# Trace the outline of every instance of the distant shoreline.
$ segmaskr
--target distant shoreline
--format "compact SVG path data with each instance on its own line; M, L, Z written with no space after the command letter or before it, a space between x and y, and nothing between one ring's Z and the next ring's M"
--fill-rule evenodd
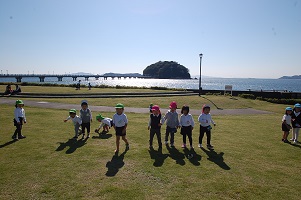
M291 76L283 76L278 79L301 79L301 75L295 75Z

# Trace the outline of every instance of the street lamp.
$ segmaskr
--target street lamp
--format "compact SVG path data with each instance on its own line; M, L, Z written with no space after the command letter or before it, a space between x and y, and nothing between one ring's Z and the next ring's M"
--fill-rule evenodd
M199 83L199 96L201 96L202 89L201 82L201 66L203 54L199 54L200 60L200 70Z

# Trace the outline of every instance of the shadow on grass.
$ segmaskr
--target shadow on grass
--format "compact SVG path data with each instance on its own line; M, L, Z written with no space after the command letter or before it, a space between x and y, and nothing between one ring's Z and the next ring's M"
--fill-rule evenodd
M151 159L155 159L154 160L153 166L157 167L161 167L163 164L165 160L168 156L168 154L162 154L162 148L157 149L159 150L154 150L154 148L151 148L148 150L150 155Z
M220 167L225 170L230 170L231 168L224 162L224 158L223 157L224 153L222 152L221 151L218 155L214 150L206 150L205 148L200 148L207 154L208 158L206 159L212 162L213 162Z
M292 146L296 147L301 148L301 146L297 144L291 143L287 143L290 144Z
M112 137L112 134L99 134L99 136L93 136L92 139L108 139Z
M16 142L18 140L13 140L9 141L4 144L0 145L0 148L3 148Z
M112 158L110 162L109 160L106 165L106 166L108 169L105 175L111 177L115 176L124 165L124 157L128 150L126 149L123 153L118 156L119 155L115 153Z
M181 166L185 165L185 161L184 159L185 157L183 153L179 152L179 150L174 147L170 147L167 143L166 147L169 152L169 157L170 157L177 162L175 163L181 165L183 165Z
M77 149L85 145L87 140L89 139L87 138L86 138L82 140L78 140L70 139L66 142L65 143L59 142L60 145L57 147L56 151L61 151L65 149L66 147L70 147L69 148L66 152L66 154L71 154L77 150L75 149Z
M199 156L195 151L194 149L189 150L188 148L184 148L184 150L183 150L185 154L185 156L190 162L191 163L196 166L200 166L200 162L202 158L200 154Z
M219 107L211 100L203 96L200 96L203 98L207 100L213 104L217 109L222 110L223 110L223 109Z

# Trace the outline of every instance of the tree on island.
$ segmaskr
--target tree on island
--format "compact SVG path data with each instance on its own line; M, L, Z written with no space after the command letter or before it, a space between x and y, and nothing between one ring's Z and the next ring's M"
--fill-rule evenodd
M147 67L143 70L143 75L145 76L149 76L153 78L166 79L190 79L191 77L189 71L190 70L182 65L181 65L176 62L172 61L159 61L159 62L152 64Z

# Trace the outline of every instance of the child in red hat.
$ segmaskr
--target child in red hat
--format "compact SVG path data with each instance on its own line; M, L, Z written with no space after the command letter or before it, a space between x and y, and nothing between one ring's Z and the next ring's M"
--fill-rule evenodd
M157 105L153 105L151 111L152 111L152 115L151 113L150 116L148 127L148 130L150 130L150 134L149 145L151 149L153 145L153 139L155 134L157 137L159 149L161 149L162 148L161 135L162 115L161 117L160 107Z

